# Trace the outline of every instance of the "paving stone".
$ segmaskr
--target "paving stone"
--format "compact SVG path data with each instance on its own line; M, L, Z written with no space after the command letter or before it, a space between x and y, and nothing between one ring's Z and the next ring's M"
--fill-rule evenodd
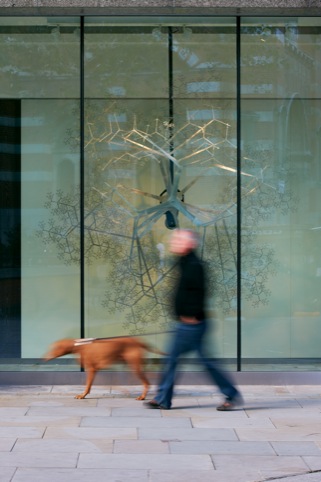
M149 428L140 428L138 431L138 438L141 440L153 440L158 439L166 441L177 441L192 440L196 441L200 440L237 440L235 432L231 429L213 429L213 430L205 428L185 428L161 427L157 428L151 427Z
M304 414L302 407L296 406L288 406L280 407L276 405L275 406L271 405L266 405L258 407L253 406L250 408L243 407L246 415L250 418L256 418L267 417L271 418L275 417L279 418L283 416L288 417L292 416L294 418L301 416Z
M228 441L221 441L190 441L170 442L170 451L174 454L241 454L274 455L274 452L271 446L268 442L250 442Z
M81 400L77 407L68 407L64 406L58 407L51 407L50 409L47 407L31 407L27 414L30 416L49 416L47 415L56 416L67 416L71 417L78 416L84 417L85 416L106 416L104 417L110 416L111 410L105 407L94 407L81 405Z
M28 399L24 397L17 397L5 395L2 395L0 390L0 407L11 408L16 407L20 407L24 408L28 411L30 404L30 400L28 396Z
M137 430L135 427L131 428L122 428L118 427L104 428L90 428L77 427L79 428L67 427L65 428L49 427L46 431L44 438L60 438L89 439L102 439L106 440L123 439L137 439Z
M249 417L247 415L242 409L236 409L227 413L228 412L221 412L216 410L216 406L210 405L206 405L202 406L187 406L183 408L175 408L170 410L166 410L162 411L162 416L167 418L184 417L199 417L211 419L222 419L220 420L233 419L248 420Z
M196 407L206 407L206 406L210 407L215 408L215 402L214 402L212 397L206 397L206 396L198 398L198 397L185 396L185 397L180 396L173 398L173 405L172 410L176 411L180 409L185 409L191 407L191 408Z
M284 456L250 455L234 455L216 455L212 456L213 462L216 470L223 470L227 468L234 473L238 471L242 472L247 466L253 474L257 473L257 478L253 480L256 482L274 477L283 477L287 475L302 474L306 473L309 469L301 457L293 456Z
M30 452L24 453L14 452L16 453L10 452L11 453L0 452L0 467L46 467L69 468L76 467L77 462L78 458L78 454L64 453L66 454L58 453L36 453Z
M98 416L92 417L84 416L82 419L81 426L84 427L136 427L138 428L143 427L148 427L153 426L153 428L166 427L191 427L191 421L187 418L173 418L169 419L167 418L161 417L161 411L153 410L153 413L157 412L158 416L152 418L147 416L125 417L102 417Z
M31 416L15 417L11 416L4 419L0 418L0 427L19 426L21 427L26 426L38 427L59 426L79 426L81 420L81 416L75 417L53 416L47 415L49 416L41 416L37 417L35 416Z
M27 407L0 407L0 424L2 424L2 421L8 419L8 417L13 417L24 416L27 412L29 408L29 407L25 406Z
M142 386L137 387L129 386L131 387L125 386L127 387L111 387L110 395L108 396L115 397L122 397L135 400L136 398L142 394L143 388ZM149 391L148 395L149 397L152 393L153 392Z
M41 386L35 385L1 385L0 388L0 395L4 395L2 394L9 395L7 394L19 396L24 395L31 395L29 394L36 395L46 393L50 393L52 389L53 388L49 385L39 385Z
M84 390L84 385L71 385L73 386L65 385L56 385L52 387L51 393L54 394L59 394L74 398L75 394L82 393ZM90 400L90 395L92 396L97 395L102 396L100 395L106 394L110 395L110 387L99 387L94 385L91 390L91 393L89 394L89 398L86 398L86 400Z
M237 418L233 417L223 416L219 418L210 417L192 416L191 419L193 427L206 428L223 428L221 427L229 428L233 428L252 427L256 429L263 428L276 428L272 422L268 417L264 417L256 419L251 419L247 417L241 417Z
M304 475L298 475L291 477L285 477L287 478L283 481L286 482L320 482L321 480L321 474L320 472L318 473L312 473Z
M127 407L115 407L111 408L111 416L114 417L132 417L155 418L159 418L162 414L163 413L157 410L153 410L145 409L147 408L142 406L138 407L129 406Z
M111 439L93 439L95 438L89 440L98 448L98 449L100 453L113 453L115 440Z
M12 451L13 453L20 452L25 452L38 453L42 452L57 453L79 453L83 452L90 453L99 453L101 452L97 446L93 442L84 440L48 439L35 440L27 439L18 439Z
M243 474L240 470L236 473L231 473L225 470L223 471L211 470L213 471L198 471L192 470L188 471L184 470L176 471L156 471L152 470L150 473L150 477L149 482L221 482L249 482L254 481L257 475L250 472L244 471Z
M183 466L185 470L209 470L213 468L213 465L211 459L208 455L196 455L148 454L106 454L102 455L94 454L80 454L78 464L79 468L109 468L119 469L123 467L135 470L139 469L152 470L159 470L165 467L170 471L175 470L179 471Z
M290 396L289 394L282 396L269 395L267 394L264 398L261 396L250 397L246 396L244 403L244 409L248 410L255 409L284 409L291 408L293 409L298 408L302 408L295 396Z
M321 418L320 414L316 414L309 411L308 414L306 409L302 412L296 417L292 417L292 415L287 417L283 416L278 417L273 415L270 419L274 427L280 429L287 427L313 426L316 428L321 429Z
M311 426L306 427L302 426L303 427L286 427L282 430L266 428L260 428L256 429L250 428L237 428L236 432L238 436L241 441L310 441L321 441L321 430L315 429Z
M12 479L12 482L89 482L93 480L96 482L148 482L149 480L148 475L146 470L142 470L100 469L54 469L50 468L42 469L33 469L19 468Z
M84 406L89 407L95 407L99 404L97 399L87 399L80 400L72 398L68 398L61 396L56 396L58 395L53 396L49 395L51 398L44 399L30 400L30 407L45 407L49 410L52 407L74 407L79 408L81 403L82 409Z
M321 457L317 456L303 456L303 459L304 461L307 465L310 470L314 471L319 470L317 471L321 471ZM320 477L320 482L321 480L321 475Z
M321 399L316 397L306 398L300 398L296 397L297 402L298 402L303 409L306 408L318 410L320 413L321 405Z
M19 437L28 438L42 438L43 435L45 431L45 427L43 426L42 428L38 427L27 427L15 426L1 427L0 425L0 439L5 438L10 438L14 437L15 438Z
M299 418L303 416L304 417L308 410L305 410L301 407L287 407L289 408L283 407L266 407L264 408L260 408L256 409L254 408L250 410L245 410L246 414L249 418L254 418L268 417L272 419L290 418L294 419ZM311 418L314 413L315 418L320 418L320 409L316 408L310 408L309 411Z
M159 440L116 440L114 444L114 448L113 453L120 454L132 454L136 453L141 454L161 454L170 453L169 446L168 442Z
M12 437L13 438L0 438L0 452L4 452L11 451L16 441L16 438ZM1 470L0 472L0 482L1 482Z
M1 467L1 471L0 480L2 482L10 482L13 480L13 476L16 471L16 468L14 467Z
M166 410L162 411L163 417L176 417L176 414L181 415L192 417L197 416L201 416L205 418L230 419L248 419L248 416L242 408L236 408L235 410L227 412L221 412L216 410L216 405L210 405L209 404L202 406L189 406L177 408L174 408L170 410Z
M120 407L124 408L127 407L136 408L142 406L143 401L134 400L131 398L125 398L109 397L111 398L96 399L97 407L102 407L115 408Z
M270 442L277 455L301 455L299 456L310 455L321 456L321 452L320 447L318 447L316 443L312 442L285 442Z

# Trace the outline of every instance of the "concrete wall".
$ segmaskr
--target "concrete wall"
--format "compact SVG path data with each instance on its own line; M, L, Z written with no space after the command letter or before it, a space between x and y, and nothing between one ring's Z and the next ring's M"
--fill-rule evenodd
M76 14L104 14L114 15L126 12L128 14L194 14L229 15L245 15L249 14L262 15L321 15L321 0L201 0L88 0L0 0L0 15L18 15L61 14L65 15Z

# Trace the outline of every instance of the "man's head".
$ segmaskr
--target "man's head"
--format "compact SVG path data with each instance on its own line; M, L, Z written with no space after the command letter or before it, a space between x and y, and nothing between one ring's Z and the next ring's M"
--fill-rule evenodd
M170 251L174 254L181 256L183 256L187 254L193 250L196 249L199 243L199 237L197 233L191 230L185 229L176 229L173 233L170 242Z

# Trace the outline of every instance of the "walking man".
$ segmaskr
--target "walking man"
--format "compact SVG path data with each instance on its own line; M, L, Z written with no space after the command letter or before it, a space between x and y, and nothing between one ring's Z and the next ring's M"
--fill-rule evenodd
M179 268L180 272L173 300L173 309L177 322L168 353L165 360L165 364L155 398L144 405L148 408L161 409L171 409L176 370L180 355L195 351L213 381L224 395L225 399L216 409L223 411L232 410L236 404L242 403L241 395L231 382L228 376L219 369L216 362L207 358L205 352L204 344L207 328L207 323L205 309L206 298L205 273L203 264L196 254L196 249L199 242L198 234L192 230L182 229L175 229L170 242L170 251L179 257Z

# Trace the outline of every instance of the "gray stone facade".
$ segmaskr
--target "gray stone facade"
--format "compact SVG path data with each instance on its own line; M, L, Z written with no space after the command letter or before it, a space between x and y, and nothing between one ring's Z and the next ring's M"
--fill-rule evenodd
M187 14L236 15L254 14L259 15L321 15L321 0L201 0L85 0L0 0L0 15L32 15L57 13L64 14L104 14L115 15L119 13L136 14Z

